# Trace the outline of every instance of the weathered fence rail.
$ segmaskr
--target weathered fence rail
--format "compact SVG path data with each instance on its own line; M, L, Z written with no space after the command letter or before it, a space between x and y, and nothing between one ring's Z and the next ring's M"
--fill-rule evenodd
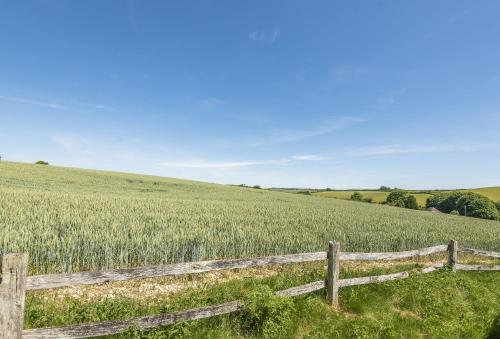
M179 322L205 318L239 311L243 305L238 301L233 301L222 304L172 313L141 317L136 317L126 320L116 320L67 326L56 328L43 328L23 330L24 305L25 291L70 286L92 284L141 278L200 273L212 271L247 268L279 264L297 263L328 260L326 279L276 292L280 296L297 296L326 288L328 304L338 307L338 288L409 278L411 273L429 273L443 267L444 263L435 264L421 269L382 275L344 279L340 279L340 262L348 260L395 260L428 255L448 251L448 264L453 270L484 271L500 270L500 265L468 265L456 263L458 251L500 259L500 253L461 247L452 239L448 245L441 245L409 251L374 253L341 253L339 243L330 242L327 252L307 253L249 259L238 259L196 262L104 271L41 275L27 277L28 254L8 254L3 257L2 280L0 287L0 338L73 338L92 337L120 333L133 326L143 330L173 324Z
M200 273L222 270L239 269L256 267L279 264L301 263L305 262L320 261L327 259L327 252L314 252L308 253L264 257L252 259L237 259L195 262L142 267L126 269L120 269L104 271L92 271L57 274L39 275L27 277L26 289L29 290L93 284L108 282L129 280L134 279ZM447 245L440 245L416 250L399 252L364 253L358 252L352 252L340 253L340 260L393 260L428 255L435 253L447 251Z

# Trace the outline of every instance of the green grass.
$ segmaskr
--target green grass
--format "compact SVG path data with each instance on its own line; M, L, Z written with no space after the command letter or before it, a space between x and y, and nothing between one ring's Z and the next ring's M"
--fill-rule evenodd
M149 176L12 163L1 161L0 166L0 254L25 250L30 256L30 274L40 273L110 268L221 258L231 258L318 251L324 250L328 240L340 241L344 251L397 251L446 243L451 237L463 245L489 250L500 250L500 222L429 213L379 205L252 189Z
M86 322L129 318L135 316L171 312L236 300L243 300L247 306L239 313L173 325L143 332L132 329L113 338L258 338L262 337L283 338L484 338L495 329L499 329L500 324L494 325L494 320L499 318L500 290L500 272L454 272L442 270L426 275L416 274L405 280L345 288L340 289L340 311L335 311L326 305L323 290L298 298L279 298L271 296L274 291L324 278L324 268L322 264L280 267L278 275L272 277L239 279L193 289L189 289L174 295L166 295L149 299L135 299L123 297L89 301L84 298L68 297L62 298L56 294L38 291L28 293L26 304L25 328L61 326ZM415 265L403 264L389 269L374 269L367 271L350 270L341 272L341 278L353 276L387 273L410 268Z

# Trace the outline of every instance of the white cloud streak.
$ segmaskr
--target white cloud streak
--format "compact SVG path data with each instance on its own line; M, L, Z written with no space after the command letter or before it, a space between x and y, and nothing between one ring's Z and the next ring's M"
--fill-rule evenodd
M315 155L296 155L288 158L284 158L267 160L245 161L210 162L210 161L199 160L185 161L169 161L161 162L159 165L163 167L186 168L211 169L232 169L252 166L275 165L283 165L308 161L317 161L328 160L326 158Z
M434 143L436 144L417 145L419 144L408 145L394 144L382 145L369 147L355 148L344 151L345 155L356 157L378 156L404 154L425 153L463 152L473 151L476 147L472 145L460 145L454 144Z
M278 39L280 34L280 31L276 29L272 30L274 31L257 30L250 32L248 36L249 40L260 43L267 43L271 44L275 43Z
M0 99L19 103L32 105L36 106L49 108L56 109L62 109L64 110L69 108L63 104L51 102L47 102L35 100L29 98L13 96L8 96L0 95Z
M115 108L104 105L89 105L75 102L70 105L65 104L58 102L47 101L43 100L39 100L26 97L4 95L0 95L0 100L10 101L17 103L45 108L83 113L86 113L85 110L102 110L113 111Z
M325 122L322 126L316 128L299 130L282 130L274 131L273 135L271 136L270 141L279 142L290 142L299 141L332 133L339 130L349 127L357 123L365 122L365 120L360 118L354 117L343 117L339 118L335 118Z

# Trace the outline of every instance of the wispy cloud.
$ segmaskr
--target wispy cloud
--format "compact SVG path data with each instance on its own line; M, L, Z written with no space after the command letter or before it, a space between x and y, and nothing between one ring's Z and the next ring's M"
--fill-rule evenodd
M276 159L266 160L238 161L230 161L214 162L202 160L180 161L167 161L159 163L159 165L164 167L185 168L212 169L231 169L254 166L273 165L282 165L294 163L298 163L308 161L317 161L326 160L326 158L315 155L295 155L295 156Z
M376 100L379 105L384 106L390 106L394 104L395 104L398 99L406 90L407 89L403 88L402 89L391 91L386 92L379 96Z
M60 110L65 110L77 112L81 112L87 110L102 110L113 111L115 108L109 106L100 104L96 105L73 102L71 104L59 102L44 100L34 99L30 97L20 96L0 95L0 100L15 102L21 104L53 109Z
M276 42L279 38L280 32L278 29L274 29L273 31L257 30L250 32L248 36L249 40L256 42L263 43L268 43L272 44Z
M50 108L55 109L68 109L68 107L67 106L60 103L35 100L30 98L14 96L10 96L0 95L0 100L3 100L15 102L42 107Z
M223 102L224 101L220 99L215 97L210 97L200 100L199 105L201 107L207 109L211 109L221 105Z
M445 143L437 143L435 144L413 144L409 145L395 144L382 145L350 149L344 152L345 155L357 157L376 156L403 154L426 153L462 152L467 152L474 151L477 147L477 145L470 145L462 144L464 145Z
M365 120L361 118L355 117L342 117L338 118L331 118L324 122L321 126L314 128L309 129L293 130L288 130L284 129L278 130L273 131L271 136L269 139L274 142L293 142L298 141L329 134L334 132L351 126L358 123L364 122Z
M307 154L305 155L296 155L292 157L292 159L302 161L317 161L328 160L328 158L326 157L321 156L312 154Z
M237 140L223 139L215 139L211 146L225 149L246 148L248 147L253 148L279 144L297 142L330 134L350 127L356 124L365 122L365 118L355 117L332 117L319 123L314 127L304 127L303 129L279 128L264 130L259 134L250 134L240 136ZM260 119L255 122L266 122L268 120ZM274 122L275 125L279 123Z
M332 79L336 82L344 82L352 80L360 77L369 74L369 69L365 67L357 66L345 65L341 66L333 67L329 69L329 74Z

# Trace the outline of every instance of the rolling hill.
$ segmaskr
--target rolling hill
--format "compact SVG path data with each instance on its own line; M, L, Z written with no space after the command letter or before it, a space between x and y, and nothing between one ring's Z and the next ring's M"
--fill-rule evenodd
M452 237L462 244L488 250L499 250L500 222L429 213L379 205L229 186L150 176L5 162L1 161L0 169L0 252L28 251L30 256L30 271L39 273L122 267L221 258L249 257L323 250L328 240L340 241L345 251L393 251L423 247L446 242Z

